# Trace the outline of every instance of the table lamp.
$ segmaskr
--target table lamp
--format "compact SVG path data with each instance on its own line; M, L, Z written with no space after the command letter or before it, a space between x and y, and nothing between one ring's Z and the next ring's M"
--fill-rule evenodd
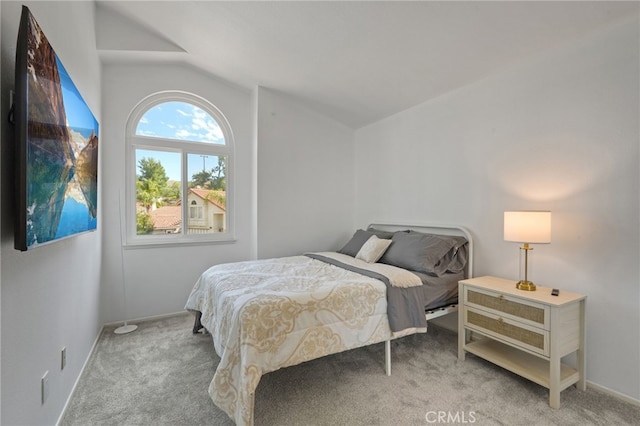
M528 251L534 249L528 244L541 244L550 243L551 239L551 211L506 211L504 214L504 241L524 243L520 250L524 250L524 278L519 281L516 286L519 290L535 291L536 287L534 283L528 280Z

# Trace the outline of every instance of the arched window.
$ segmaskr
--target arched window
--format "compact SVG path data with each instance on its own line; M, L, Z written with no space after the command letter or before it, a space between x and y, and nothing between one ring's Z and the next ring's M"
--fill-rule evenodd
M227 120L216 107L204 99L192 94L181 92L162 92L147 97L134 108L127 123L126 135L127 143L127 188L126 192L127 220L127 244L146 245L233 240L233 136Z

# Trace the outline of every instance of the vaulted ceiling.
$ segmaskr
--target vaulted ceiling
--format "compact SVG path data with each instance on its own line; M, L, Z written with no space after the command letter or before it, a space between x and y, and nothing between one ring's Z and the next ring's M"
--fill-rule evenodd
M636 2L569 2L397 1L292 1L288 2L200 1L97 1L97 45L103 62L187 63L228 82L247 89L260 85L297 97L321 112L353 128L358 128L469 84L553 48L629 19L638 18L640 4Z

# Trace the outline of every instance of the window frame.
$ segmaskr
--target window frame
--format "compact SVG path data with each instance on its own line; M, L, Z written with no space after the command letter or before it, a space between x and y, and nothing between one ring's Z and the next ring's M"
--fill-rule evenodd
M128 118L125 131L125 219L125 247L158 247L180 245L193 245L235 242L234 175L234 140L232 131L227 119L217 107L200 96L191 93L179 91L163 91L147 96L134 107ZM177 234L138 235L136 221L136 184L137 170L136 149L155 150L180 153L181 159L182 232ZM226 231L203 234L187 234L189 213L188 192L188 163L187 159L189 154L226 157ZM182 102L198 107L210 115L220 127L226 144L221 144L136 135L136 130L139 122L146 112L158 105L169 102Z

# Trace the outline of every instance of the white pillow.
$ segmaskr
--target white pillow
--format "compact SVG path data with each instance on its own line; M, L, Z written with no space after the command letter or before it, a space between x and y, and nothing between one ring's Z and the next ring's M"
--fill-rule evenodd
M378 261L382 256L390 245L393 240L387 239L381 239L374 235L368 239L358 252L355 257L368 263L374 263Z

